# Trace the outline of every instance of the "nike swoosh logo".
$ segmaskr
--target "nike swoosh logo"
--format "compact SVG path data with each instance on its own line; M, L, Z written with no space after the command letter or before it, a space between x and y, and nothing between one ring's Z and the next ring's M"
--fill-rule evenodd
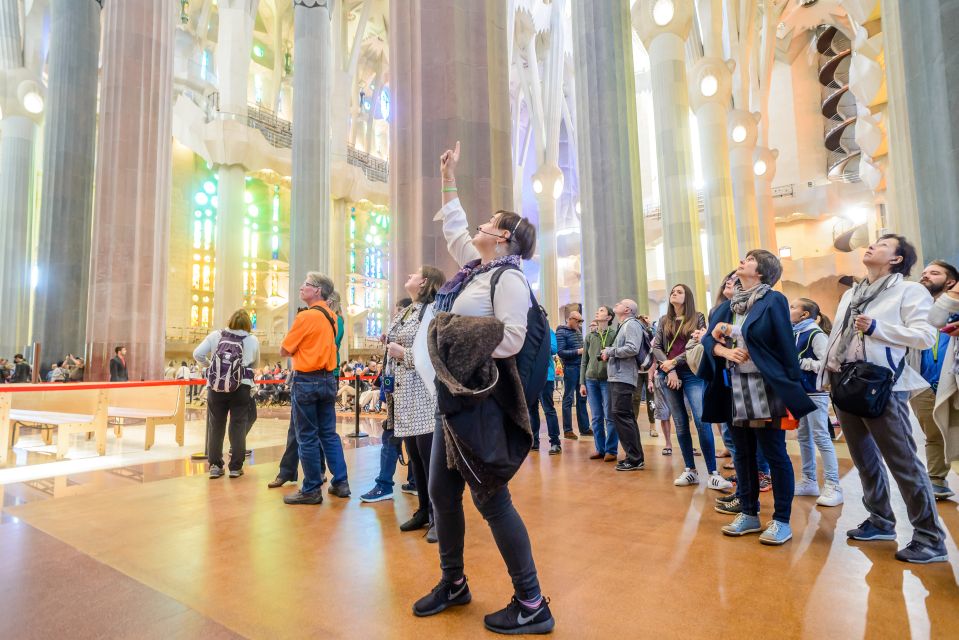
M458 591L454 592L450 592L448 596L448 600L452 600L458 597L463 594L467 587L466 581L459 587Z
M534 619L541 613L545 610L542 607L528 617L524 617L521 611L518 615L518 624L522 626L530 622Z

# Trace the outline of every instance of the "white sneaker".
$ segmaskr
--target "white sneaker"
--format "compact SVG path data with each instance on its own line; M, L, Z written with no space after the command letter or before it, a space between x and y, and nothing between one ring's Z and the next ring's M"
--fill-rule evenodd
M698 485L699 483L698 473L695 469L686 468L682 474L674 481L674 486L685 486Z
M826 482L824 486L822 494L816 501L818 505L829 507L839 506L843 504L844 500L842 490L839 485Z
M709 476L707 483L707 488L725 492L729 491L733 488L733 484L717 473L714 473Z
M806 478L804 478L795 485L794 496L820 496L820 492L817 481Z

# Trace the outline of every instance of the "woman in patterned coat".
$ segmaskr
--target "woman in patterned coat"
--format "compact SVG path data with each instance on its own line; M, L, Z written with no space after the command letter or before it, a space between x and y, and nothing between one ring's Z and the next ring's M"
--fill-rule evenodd
M387 353L386 376L392 375L395 381L390 418L393 424L395 437L405 439L419 499L419 507L410 520L400 526L402 531L418 530L429 525L428 541L435 542L428 491L428 473L433 434L435 426L436 400L415 369L413 343L428 307L434 300L439 289L447 280L440 270L430 266L423 266L420 271L410 274L404 286L414 302L395 317L387 334Z

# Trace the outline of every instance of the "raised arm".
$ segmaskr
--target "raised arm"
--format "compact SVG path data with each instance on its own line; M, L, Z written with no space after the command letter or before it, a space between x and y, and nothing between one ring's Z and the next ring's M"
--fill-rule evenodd
M442 209L433 217L434 221L442 221L444 235L446 239L449 252L458 265L462 266L480 257L472 243L467 218L459 199L457 190L455 172L460 156L460 144L458 140L454 149L445 151L440 157L440 171L442 178Z

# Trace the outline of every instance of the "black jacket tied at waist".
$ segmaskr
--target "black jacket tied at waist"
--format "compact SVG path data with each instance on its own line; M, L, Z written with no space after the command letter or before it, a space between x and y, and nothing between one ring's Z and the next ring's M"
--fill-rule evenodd
M430 325L428 335L428 350L435 369L438 411L442 414L448 467L457 469L469 485L477 500L483 503L513 477L528 454L532 443L532 435L524 392L514 358L492 359L492 353L504 337L504 324L495 318L463 316L442 312L437 315Z

